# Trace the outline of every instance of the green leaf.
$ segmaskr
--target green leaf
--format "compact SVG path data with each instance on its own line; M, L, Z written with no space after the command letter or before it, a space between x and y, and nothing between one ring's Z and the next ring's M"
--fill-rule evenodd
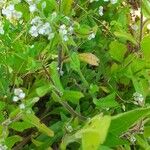
M14 122L12 123L11 123L9 127L19 132L22 132L26 129L34 127L32 124L25 122Z
M82 98L83 97L84 97L83 93L82 93L78 91L65 90L63 93L62 99L65 100L69 101L76 104L80 101L78 100Z
M54 84L55 84L56 88L60 90L62 93L64 91L63 87L61 83L57 68L58 68L58 66L56 62L52 62L50 65L50 74Z
M108 136L105 142L105 145L111 146L115 146L121 144L118 142L114 143L113 141L110 141L110 137L115 137L119 139L117 140L121 140L119 138L121 135L122 134L126 131L135 123L144 117L150 114L150 107L146 108L141 108L137 109L127 112L120 114L117 115L112 117L112 119L109 130Z
M138 45L138 43L131 34L127 33L123 31L119 31L121 32L114 32L115 36L122 39L127 40L131 42L136 45Z
M115 147L115 146L128 144L129 142L123 139L119 138L119 136L111 133L110 131L107 136L106 141L105 140L104 145L106 145L110 147ZM109 139L109 140L108 141L108 139Z
M5 143L8 148L11 149L14 145L16 143L22 141L22 137L21 137L17 135L13 135L15 136L11 136L5 139Z
M24 114L23 116L23 120L27 122L36 127L37 127L38 130L43 133L51 137L54 136L54 132L44 124L40 122L40 119L33 114Z
M126 45L123 44L118 42L119 41L113 41L113 43L112 41L110 45L109 48L110 46L110 51L109 52L112 58L117 61L120 62L122 62L124 58L125 52L126 54L127 49Z
M47 94L52 88L50 85L45 85L43 86L42 86L36 89L36 92L39 97L41 97Z
M111 94L103 98L98 99L94 99L94 101L93 101L97 107L104 108L110 108L118 106L118 104L115 100L116 94L114 93Z
M80 72L80 62L78 56L78 54L74 52L73 52L71 56L70 63L70 67L75 71Z
M144 137L146 137L146 138L150 137L150 126L145 126L144 129Z
M112 121L110 127L110 131L115 134L118 135L119 135L127 130L137 121L143 117L149 115L150 113L150 107L146 108L136 109L125 113L119 114L113 117L112 116ZM117 125L117 129L116 127Z
M107 135L111 120L111 117L109 116L96 115L96 116L89 120L82 129L78 131L75 134L71 135L66 135L63 140L61 144L61 150L66 150L66 146L70 143L76 141L80 139L82 140L82 150L98 150L99 146L104 143L105 139L106 139Z
M150 46L149 48L150 40L150 36L145 36L147 37L144 37L141 43L141 49L143 53L144 57L147 61L149 61L150 55Z
M104 143L105 139L107 136L107 134L111 120L111 117L109 116L105 116L103 117L99 115L98 115L93 118L92 118L88 124L86 124L82 131L82 146L83 150L97 150L100 145Z
M72 9L72 5L74 1L72 0L62 0L61 3L61 7L62 11L65 15L69 15L70 14Z

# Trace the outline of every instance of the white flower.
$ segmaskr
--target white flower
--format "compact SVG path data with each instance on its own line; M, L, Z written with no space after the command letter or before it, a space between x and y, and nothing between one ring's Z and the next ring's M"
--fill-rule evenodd
M88 40L90 40L94 38L95 38L95 33L91 33L88 37Z
M103 6L100 6L99 9L99 15L102 16L103 16Z
M6 7L3 7L2 12L3 15L6 16L7 19L11 21L14 20L18 20L22 17L22 13L15 10L15 8L13 4L10 4L10 5L5 8Z
M30 35L34 37L38 37L38 35L41 35L48 36L48 38L49 40L53 38L54 38L54 32L53 34L51 26L49 22L46 22L44 23L39 16L37 16L31 20L31 25L32 25L29 31L29 34L32 34Z
M143 95L137 92L136 91L133 95L135 101L140 101L138 100L143 101L144 99Z
M19 105L20 110L21 109L25 109L25 104L23 103Z
M117 3L118 0L111 0L109 1L113 4Z
M134 101L135 99L135 104L138 103L136 104L143 105L144 100L144 96L141 94L137 92L136 91L133 95Z
M23 93L21 93L18 95L19 99L24 99L26 95L24 94L26 93L21 92Z
M22 89L18 88L15 88L14 91L14 95L18 96L19 94L23 92Z
M16 102L25 98L25 94L22 89L18 88L17 88L15 89L14 90L14 94L13 101Z
M50 33L52 30L50 24L47 22L40 27L39 28L39 34L46 35L50 34Z
M31 20L31 25L37 25L38 26L42 24L44 22L42 22L40 17L38 16L37 16Z
M38 27L34 25L34 26L31 27L29 31L30 34L34 37L38 37L39 33L38 32Z
M67 28L66 30L66 25L64 24L60 26L59 29L59 33L64 41L68 41L68 39L69 39L67 35L68 33Z
M33 4L29 6L29 10L32 14L33 13L37 10L37 8L36 4Z
M19 101L19 97L18 96L14 96L13 98L13 102L15 102Z

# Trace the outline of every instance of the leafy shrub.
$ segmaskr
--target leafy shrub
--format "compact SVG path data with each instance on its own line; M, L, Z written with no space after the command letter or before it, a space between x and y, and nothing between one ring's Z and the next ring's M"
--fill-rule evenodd
M73 150L81 149L86 150L109 150L113 149L126 150L136 149L139 150L146 150L150 149L149 143L150 131L150 122L149 118L150 112L150 52L149 48L150 44L150 4L149 0L82 0L75 1L71 0L0 0L1 17L0 18L0 150L11 149L17 150L21 149L25 150L29 149L50 150L50 149Z

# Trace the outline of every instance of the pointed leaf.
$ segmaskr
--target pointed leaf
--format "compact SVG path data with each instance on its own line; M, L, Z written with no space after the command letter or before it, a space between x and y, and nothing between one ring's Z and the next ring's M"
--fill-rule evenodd
M38 128L39 131L51 137L54 136L54 132L44 124L40 122L40 119L33 114L28 115L30 114L24 114L23 116L23 120L31 124L32 125L33 125Z

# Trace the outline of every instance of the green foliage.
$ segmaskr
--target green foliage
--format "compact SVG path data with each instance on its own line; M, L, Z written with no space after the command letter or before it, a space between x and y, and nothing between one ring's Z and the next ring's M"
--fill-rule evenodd
M45 150L57 149L64 150L129 150L133 149L138 150L150 150L150 124L150 25L150 0L110 0L106 1L102 0L80 0L76 1L70 0L6 0L0 2L0 8L1 12L0 17L0 150L10 149L17 149L26 150L30 149Z
M118 41L113 41L112 43L111 41L110 48L110 54L113 59L119 62L122 62L126 51L127 49L126 50L126 45L125 45L121 43L116 42Z

